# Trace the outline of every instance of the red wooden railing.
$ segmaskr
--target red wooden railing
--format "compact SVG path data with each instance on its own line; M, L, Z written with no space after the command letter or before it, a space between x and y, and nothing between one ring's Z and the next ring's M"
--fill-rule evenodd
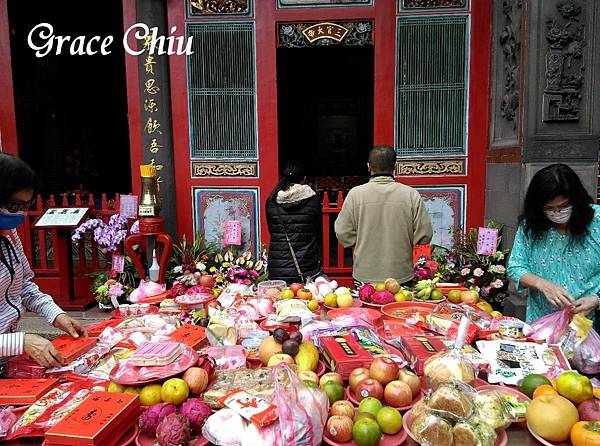
M62 194L57 197L51 194L45 201L41 195L37 196L33 209L28 212L27 217L19 234L22 241L25 253L36 276L35 280L42 290L50 294L54 294L58 291L59 271L58 265L61 259L57 258L59 252L57 231L49 229L34 229L33 224L49 207L80 207L89 206L92 210L89 218L100 218L107 222L111 215L118 213L121 197L117 194L114 199L108 199L106 194L102 194L97 203L93 194L67 196L67 194ZM93 241L92 234L87 234L77 244L73 244L71 252L73 260L73 277L76 296L89 293L88 289L92 279L86 275L106 268L106 261L104 256Z
M329 195L326 191L323 196L322 210L323 214L323 238L322 242L323 250L322 254L323 262L323 271L330 277L347 286L352 286L352 262L351 249L345 249L337 240L334 229L334 222L342 207L344 199L343 192L339 191L335 202L331 203L329 199Z

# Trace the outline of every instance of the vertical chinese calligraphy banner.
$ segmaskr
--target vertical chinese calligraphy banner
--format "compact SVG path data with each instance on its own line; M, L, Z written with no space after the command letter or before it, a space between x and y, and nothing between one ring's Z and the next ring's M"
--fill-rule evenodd
M168 55L149 54L150 42L149 37L145 42L141 42L139 50L145 49L143 53L138 56L138 65L140 84L140 106L142 126L143 163L156 165L159 178L160 194L162 201L161 215L165 222L165 229L172 237L177 237L176 207L171 119L169 74ZM146 24L150 28L158 27L158 36L168 35L168 30L166 26L166 9L164 0L136 0L137 22Z

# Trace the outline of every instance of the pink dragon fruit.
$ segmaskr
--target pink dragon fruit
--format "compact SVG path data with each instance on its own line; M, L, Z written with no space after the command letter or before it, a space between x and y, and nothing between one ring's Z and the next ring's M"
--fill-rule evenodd
M418 280L425 280L430 279L432 278L432 274L431 270L417 267L416 269L415 267L415 279Z
M162 419L157 428L156 435L157 442L161 446L186 446L191 438L191 428L189 419L184 415L173 413Z
M372 299L372 303L379 305L384 305L389 303L394 302L394 295L388 291L377 291L372 294L371 299Z
M180 413L189 419L192 430L197 433L200 433L205 421L212 413L211 408L199 398L191 398L184 402L180 409Z
M160 421L168 415L175 413L177 409L175 405L167 403L159 403L150 406L143 412L138 421L138 425L142 431L152 436L156 436L156 431Z
M358 294L361 301L363 301L369 303L371 302L372 296L376 291L372 284L364 284L360 289Z

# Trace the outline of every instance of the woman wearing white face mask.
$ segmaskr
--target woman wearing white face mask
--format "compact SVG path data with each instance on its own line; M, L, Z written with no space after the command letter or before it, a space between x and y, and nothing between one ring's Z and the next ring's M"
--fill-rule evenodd
M32 281L33 273L23 251L23 248L15 230L24 221L26 212L30 207L36 182L33 170L23 161L18 158L0 153L0 373L4 362L11 356L25 353L42 366L59 366L65 361L50 341L37 335L25 333L19 330L19 321L26 309L44 316L51 324L72 336L87 336L86 330L76 321L68 316L54 302L51 296L41 292L36 284Z
M554 164L541 170L534 175L526 194L523 213L509 260L508 274L516 283L518 290L529 288L526 318L528 322L570 305L573 311L593 318L595 310L600 309L600 241L600 206L595 205L575 172L565 164Z

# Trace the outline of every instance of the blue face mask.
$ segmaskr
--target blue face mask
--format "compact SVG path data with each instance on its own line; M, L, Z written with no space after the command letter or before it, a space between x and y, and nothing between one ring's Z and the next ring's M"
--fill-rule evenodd
M16 212L12 213L6 210L7 209L0 208L0 230L11 230L15 229L25 221L26 212Z

